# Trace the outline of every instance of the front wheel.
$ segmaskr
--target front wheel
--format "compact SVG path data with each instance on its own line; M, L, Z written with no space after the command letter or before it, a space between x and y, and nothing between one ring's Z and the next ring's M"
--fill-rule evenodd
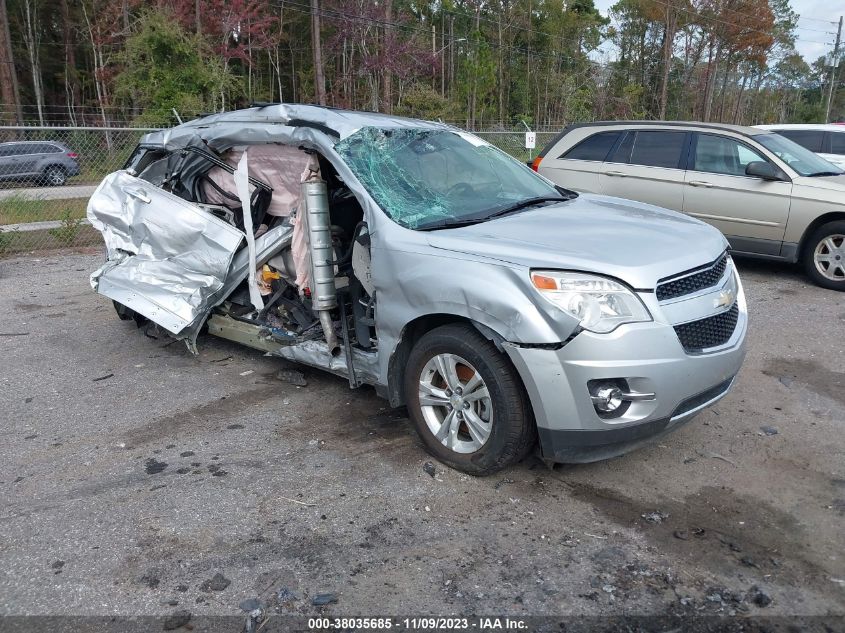
M536 429L527 397L515 370L507 358L470 324L454 324L439 327L424 335L411 351L404 377L405 398L411 420L429 452L446 464L473 475L487 475L506 467L524 457L536 442Z
M814 231L807 242L804 251L804 264L807 274L817 285L830 289L841 291L845 291L845 221L834 221L823 225Z

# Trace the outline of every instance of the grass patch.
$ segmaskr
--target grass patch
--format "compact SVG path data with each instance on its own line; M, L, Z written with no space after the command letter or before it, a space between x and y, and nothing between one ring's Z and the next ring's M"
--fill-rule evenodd
M0 199L0 225L55 220L72 220L85 218L88 199L86 198L59 200L32 198L20 195L15 195Z
M83 225L83 220L78 218L74 218L69 211L66 211L61 220L61 225L54 229L49 230L48 233L56 239L66 245L72 245L75 241Z
M73 233L67 232L45 230L35 231L14 231L0 233L0 258L28 252L44 251L74 247L93 246L102 245L103 241L102 235L90 225L80 225Z

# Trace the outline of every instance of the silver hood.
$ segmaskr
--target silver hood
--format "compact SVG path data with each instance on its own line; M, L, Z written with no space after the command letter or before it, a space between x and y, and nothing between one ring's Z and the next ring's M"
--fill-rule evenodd
M427 240L432 247L490 258L526 267L575 270L597 273L617 278L638 289L653 289L658 280L713 261L728 247L727 241L718 230L700 221L675 212L649 205L613 197L582 194L576 199L548 206L530 209L497 219L470 226L431 232Z

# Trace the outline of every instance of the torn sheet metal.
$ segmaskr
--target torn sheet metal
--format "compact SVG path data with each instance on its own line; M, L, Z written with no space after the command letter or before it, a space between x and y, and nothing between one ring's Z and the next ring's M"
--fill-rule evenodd
M92 287L100 293L130 308L162 326L176 335L189 324L205 309L207 299L219 290L227 276L235 253L244 238L243 233L193 204L155 187L120 170L106 177L90 199L87 214L92 225L102 232L109 254L109 261L91 275Z
M246 278L249 271L249 257L247 249L243 248L236 253L225 281L222 287L206 301L206 307L204 311L200 312L191 324L183 330L177 338L186 340L190 349L196 353L195 342L209 313L216 307L225 301L234 289ZM255 238L256 264L261 266L280 252L290 246L293 227L286 223L274 227L260 236Z
M349 377L348 365L346 359L346 352L343 348L337 354L332 354L328 344L324 341L318 340L310 340L291 346L282 346L275 352L271 354L282 358L329 371L340 376ZM378 354L374 352L369 352L356 348L352 348L352 359L357 378L368 384L378 384L379 369Z
M291 104L272 105L210 115L173 128L151 133L144 137L144 144L159 145L172 150L185 146L191 137L199 136L213 149L218 150L246 144L284 142L290 139L309 139L316 133L333 143L346 138L364 127L391 128L408 128L410 120L383 114L345 111L318 106ZM413 121L414 128L453 129L443 123Z

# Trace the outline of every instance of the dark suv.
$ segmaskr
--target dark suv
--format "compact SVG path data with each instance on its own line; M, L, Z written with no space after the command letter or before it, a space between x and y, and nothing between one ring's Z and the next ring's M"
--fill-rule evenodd
M0 143L0 180L31 180L40 185L60 186L66 182L67 178L78 175L80 171L77 154L62 144L50 141L22 141L16 142Z

